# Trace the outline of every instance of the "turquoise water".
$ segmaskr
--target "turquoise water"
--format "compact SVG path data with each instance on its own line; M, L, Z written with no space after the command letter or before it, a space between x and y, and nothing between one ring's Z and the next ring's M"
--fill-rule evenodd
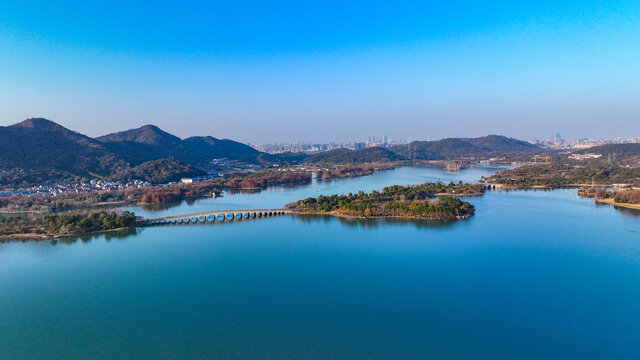
M397 184L403 185L423 183L429 181L439 181L448 182L452 181L475 182L483 176L488 176L501 168L495 167L484 167L480 166L460 172L448 172L441 168L435 167L405 167L387 171L379 171L370 176L354 178L338 179L328 181L314 180L311 184L280 187L272 187L259 192L241 191L233 193L225 192L223 197L214 199L205 199L192 202L184 201L176 206L175 204L165 208L142 207L138 206L127 208L127 210L134 211L138 216L153 217L191 213L213 210L252 208L279 208L289 202L309 197L316 197L322 194L327 195L363 191L379 190L386 186Z
M94 236L68 243L20 243L0 245L0 359L140 359L425 359L640 359L640 214L577 198L574 190L494 192L470 199L477 207L476 215L468 220L436 223L392 220L358 220L305 216L288 216L218 224L150 227L127 233ZM237 194L166 209L159 213L213 206L224 208L256 202L273 207L309 194L356 191L359 186L366 190L394 183L414 183L437 177L443 180L468 179L493 170L474 169L452 174L429 168L404 168L359 178L286 189L275 188L259 194Z

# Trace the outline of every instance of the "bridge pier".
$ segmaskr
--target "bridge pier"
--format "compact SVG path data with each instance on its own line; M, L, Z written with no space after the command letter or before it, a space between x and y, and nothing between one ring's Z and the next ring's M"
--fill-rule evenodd
M238 210L226 210L188 214L185 214L180 217L172 216L148 219L144 222L149 225L191 224L230 221L235 220L235 221L283 215L288 213L288 211L284 209L271 209L255 210L253 209L244 211L240 209Z

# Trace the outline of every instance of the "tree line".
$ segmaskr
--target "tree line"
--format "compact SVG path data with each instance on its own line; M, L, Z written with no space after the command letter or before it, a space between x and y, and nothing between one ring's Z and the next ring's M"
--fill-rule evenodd
M122 228L129 228L135 225L136 218L135 214L128 211L124 211L120 213L116 212L98 211L100 212L54 214L45 216L27 217L16 216L6 217L0 217L0 236L8 236L22 234L27 234L53 236L80 235L92 232L111 230Z
M444 219L471 216L475 210L474 206L468 202L447 196L431 199L437 194L454 192L458 190L460 194L465 190L472 189L481 192L481 187L462 183L446 185L442 183L428 183L407 186L395 185L386 187L379 191L352 193L340 195L335 194L330 196L322 195L316 198L308 198L286 205L299 213L332 213L338 215L368 217L414 217L430 219Z

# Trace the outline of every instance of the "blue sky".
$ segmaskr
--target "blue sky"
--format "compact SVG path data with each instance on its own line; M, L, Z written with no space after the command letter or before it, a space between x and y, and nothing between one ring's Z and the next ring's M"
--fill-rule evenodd
M207 134L256 143L293 140L326 142L364 139L370 135L418 139L499 134L527 139L559 132L566 137L611 136L640 136L640 3L636 1L511 1L497 2L441 1L391 2L387 1L313 2L294 1L228 2L64 2L0 1L0 125L8 125L30 117L45 117L92 136L152 123L180 136Z

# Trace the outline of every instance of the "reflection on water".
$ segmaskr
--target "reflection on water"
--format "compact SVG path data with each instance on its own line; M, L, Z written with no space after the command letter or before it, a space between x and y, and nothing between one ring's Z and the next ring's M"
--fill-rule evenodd
M640 210L636 209L633 209L616 205L597 202L594 201L597 207L612 207L619 212L624 215L632 217L640 217Z
M74 244L79 241L83 243L87 243L95 239L103 239L107 241L116 240L123 240L130 237L137 235L142 229L138 228L132 228L130 229L126 229L114 231L110 231L102 233L97 233L87 234L79 236L69 237L63 237L51 240L50 241L50 245L67 244L65 245Z
M245 194L258 194L266 190L275 188L279 188L283 190L290 190L305 187L311 184L313 180L308 180L302 182L286 184L268 185L260 188L242 189L229 189L225 190L225 192L232 195Z
M158 212L182 205L182 201L179 201L175 202L162 203L148 204L140 204L141 208L147 211L152 212Z
M305 223L312 223L317 222L328 223L337 220L340 224L348 227L363 228L369 228L384 227L388 225L405 225L412 226L416 228L443 228L451 226L458 222L465 221L468 219L435 220L400 218L375 218L371 219L363 218L340 217L328 215L319 215L297 214L295 215L289 215Z

